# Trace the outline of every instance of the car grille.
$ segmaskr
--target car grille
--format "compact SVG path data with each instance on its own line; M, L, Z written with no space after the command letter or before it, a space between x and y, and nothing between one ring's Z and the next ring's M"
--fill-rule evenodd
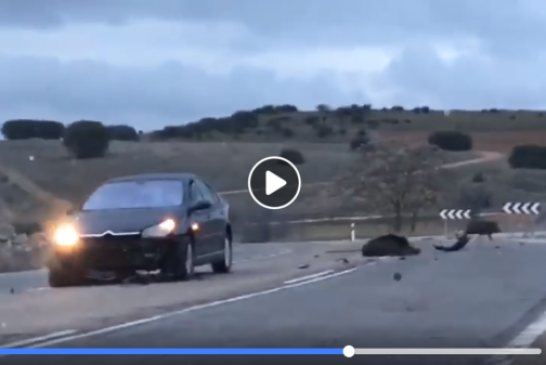
M140 235L128 235L120 236L106 235L101 237L82 237L82 241L88 246L95 245L93 246L102 245L109 245L110 247L117 246L117 247L122 246L134 244L140 242Z
M82 239L84 250L84 259L90 266L99 267L116 267L123 266L129 262L134 262L134 258L142 256L142 248L139 234L132 236L115 236L93 237L86 237Z

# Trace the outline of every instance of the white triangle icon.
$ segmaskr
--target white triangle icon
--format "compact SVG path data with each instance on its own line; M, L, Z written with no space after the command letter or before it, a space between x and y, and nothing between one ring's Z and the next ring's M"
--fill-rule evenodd
M265 188L266 195L270 195L283 187L287 184L286 181L281 178L275 174L269 171L266 171Z

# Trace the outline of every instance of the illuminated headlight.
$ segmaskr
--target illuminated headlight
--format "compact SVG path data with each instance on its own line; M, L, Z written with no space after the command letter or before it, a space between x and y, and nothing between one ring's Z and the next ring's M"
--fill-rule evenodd
M56 244L60 246L73 246L79 242L79 236L75 228L71 225L64 225L57 228L54 233L53 239Z
M142 237L163 237L167 236L172 233L173 233L176 227L176 222L171 219L167 219L167 220L146 229L142 233Z

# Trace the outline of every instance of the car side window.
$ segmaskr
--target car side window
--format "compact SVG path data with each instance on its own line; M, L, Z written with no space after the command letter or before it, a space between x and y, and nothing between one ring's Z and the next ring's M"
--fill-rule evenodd
M191 203L193 204L197 203L206 199L203 194L201 189L200 189L198 184L195 180L190 183L190 193Z
M210 189L203 182L195 180L195 184L199 186L198 187L204 199L212 204L216 204L216 200L214 195Z
M203 185L206 191L210 194L212 198L212 202L215 204L217 204L220 200L219 196L217 194L208 184L203 182Z

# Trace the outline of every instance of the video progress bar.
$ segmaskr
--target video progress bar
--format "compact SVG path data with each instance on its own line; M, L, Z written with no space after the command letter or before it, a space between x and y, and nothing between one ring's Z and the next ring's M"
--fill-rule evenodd
M386 348L382 349L364 348L355 348L352 346L346 346L343 350L344 356L349 358L355 355L389 355L393 356L404 355L468 355L496 356L501 355L507 356L516 355L540 355L543 351L539 348L437 348L439 349L431 348Z

